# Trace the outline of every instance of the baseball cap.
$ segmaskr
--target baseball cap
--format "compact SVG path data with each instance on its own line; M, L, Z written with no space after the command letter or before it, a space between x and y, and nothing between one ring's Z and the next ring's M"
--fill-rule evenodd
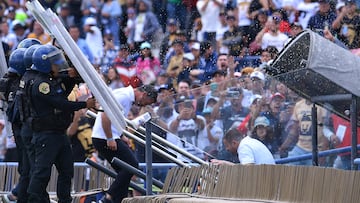
M330 0L318 0L319 3L330 3Z
M91 17L87 17L84 23L84 25L96 25L97 23L95 18Z
M200 50L200 43L196 42L192 44L191 49Z
M172 18L171 18L167 20L167 25L177 25L177 23L176 19Z
M208 107L204 109L202 113L203 115L206 114L211 114L213 110L213 108L212 107Z
M262 125L260 126L264 126L266 127L270 125L270 121L264 116L260 116L256 118L254 124L255 129L256 127Z
M172 45L179 44L183 46L184 45L183 41L179 40L180 39L175 39L172 44Z
M26 27L25 23L18 20L13 20L12 24L13 30L15 30L19 28L26 28Z
M274 93L271 97L271 101L275 98L277 97L283 100L285 100L285 96L279 92Z
M143 49L151 49L151 44L147 42L143 42L140 46L141 51Z
M250 98L250 104L253 104L254 102L255 101L262 98L262 96L258 94L254 94L256 95L252 95Z
M173 86L170 82L169 84L163 84L158 87L158 91L159 93L163 90L170 90L174 87Z
M190 53L186 53L183 55L183 59L186 59L191 61L195 59L194 55L193 54L189 52Z
M200 80L194 80L191 85L191 88L197 88L202 86L202 84Z
M354 0L345 0L344 3L345 1L345 5L354 4L357 2Z
M253 78L257 78L263 81L265 81L265 77L263 73L259 71L255 71L251 73L250 76L251 80Z

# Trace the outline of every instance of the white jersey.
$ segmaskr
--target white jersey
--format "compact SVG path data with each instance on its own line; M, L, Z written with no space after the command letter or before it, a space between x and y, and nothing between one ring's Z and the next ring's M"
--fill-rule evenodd
M269 33L265 33L262 39L261 47L262 49L266 49L269 46L275 46L279 52L280 52L288 41L289 37L283 33L282 34L279 30L277 36L274 36Z
M249 26L251 24L251 20L248 17L248 12L250 4L253 1L251 0L237 0L237 6L236 4L238 11L238 21L239 21L238 25L241 26Z
M201 21L203 26L202 29L203 32L216 32L219 26L220 22L219 18L219 14L221 9L221 7L216 4L212 1L209 1L209 2L205 10L203 11L200 9L204 6L205 2L204 0L199 0L196 5L199 12L201 16ZM217 0L215 1L222 2L221 0Z
M101 32L99 28L95 26L91 26L92 33L88 32L86 35L86 39L85 39L88 46L92 53L96 64L99 64L101 59L103 55L103 38Z
M129 87L115 89L112 92L117 101L123 108L124 117L127 117L128 114L132 105L135 100L134 90L131 86L127 86ZM93 128L92 134L92 138L106 139L105 133L102 126L102 119L101 117L102 113L98 113ZM115 139L119 139L122 134L122 131L119 131L112 123L111 127L112 133L112 137Z

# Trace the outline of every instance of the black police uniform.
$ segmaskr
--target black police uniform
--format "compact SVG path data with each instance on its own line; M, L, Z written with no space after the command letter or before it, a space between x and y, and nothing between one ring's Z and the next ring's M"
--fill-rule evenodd
M6 114L8 119L11 123L12 130L16 145L17 160L5 160L8 161L18 161L18 171L20 175L18 183L16 187L12 192L14 194L18 196L18 202L22 203L27 201L27 194L26 190L28 183L29 178L28 173L28 160L25 152L26 150L25 148L26 146L21 138L21 124L18 113L17 102L15 102L15 96L19 86L20 77L15 73L7 73L1 78L0 83L0 90L4 95L4 100L7 102L8 106L6 110Z
M73 162L71 148L69 140L65 132L72 120L72 112L86 107L86 102L73 102L66 100L73 87L76 82L70 79L56 79L51 77L47 74L39 72L36 76L33 84L29 86L30 90L31 111L35 113L31 121L31 125L33 132L33 140L35 152L35 163L28 190L29 196L29 202L34 203L41 203L49 202L49 197L46 191L47 185L50 179L52 166L54 163L59 173L57 184L57 195L59 199L59 203L71 203L71 198L70 194L71 186L71 180L73 176Z
M18 190L18 198L17 202L27 202L28 198L27 191L29 184L32 170L34 165L35 159L35 154L34 147L31 141L33 136L32 135L32 131L28 120L31 116L30 111L30 104L31 106L29 94L26 94L25 89L28 86L34 82L32 81L36 78L37 71L31 70L27 70L21 78L20 80L18 89L15 96L15 103L17 107L19 113L19 117L21 124L21 128L20 132L21 138L24 148L22 151L23 160L22 169L22 173L19 182L17 186Z

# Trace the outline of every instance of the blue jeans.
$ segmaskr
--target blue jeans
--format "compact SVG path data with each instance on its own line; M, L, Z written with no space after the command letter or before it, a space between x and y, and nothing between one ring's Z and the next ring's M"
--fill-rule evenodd
M310 152L309 152L301 148L296 145L289 153L289 156L287 157L293 157L302 155L312 153ZM312 160L310 159L308 160L303 160L296 162L292 162L288 164L292 165L299 165L312 166Z

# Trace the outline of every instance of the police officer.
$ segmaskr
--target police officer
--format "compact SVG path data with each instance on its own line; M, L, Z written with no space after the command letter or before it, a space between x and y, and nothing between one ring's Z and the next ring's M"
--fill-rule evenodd
M26 202L26 190L20 190L21 186L26 175L24 171L24 159L27 159L23 155L24 145L22 141L20 132L21 128L21 123L18 116L17 106L15 100L15 96L19 85L20 77L24 74L25 70L24 59L24 54L27 48L18 48L11 53L9 60L9 68L7 73L1 78L0 83L0 91L2 95L2 99L5 103L5 107L7 119L11 122L11 128L15 140L18 165L18 171L20 175L19 181L18 185L14 188L10 194L4 196L5 200L14 200L15 197L18 196L18 202Z
M73 176L73 162L71 149L69 140L65 133L65 131L71 122L73 112L83 108L95 108L95 101L92 97L85 102L72 102L67 100L67 97L75 85L75 81L67 78L59 78L60 72L69 68L61 50L51 45L40 45L33 53L32 58L33 66L30 68L38 72L33 83L24 90L30 92L31 112L31 125L33 132L33 140L35 152L35 163L28 190L29 196L28 202L35 203L49 203L49 197L46 188L51 176L51 168L54 163L59 174L57 184L57 195L60 203L71 203L71 198L70 194L71 186L71 180Z
M28 99L25 95L25 86L29 84L34 79L37 72L30 69L32 65L32 55L35 49L41 44L39 40L28 38L19 43L18 47L23 47L27 48L24 54L24 64L26 69L23 75L20 80L18 89L15 96L15 102L19 113L19 117L21 124L21 129L20 133L23 146L22 151L22 173L16 188L18 192L17 193L18 202L27 202L28 198L27 191L30 180L31 172L35 161L34 150L33 144L31 143L32 137L32 132L26 118L30 117L29 116L29 108L30 104Z

